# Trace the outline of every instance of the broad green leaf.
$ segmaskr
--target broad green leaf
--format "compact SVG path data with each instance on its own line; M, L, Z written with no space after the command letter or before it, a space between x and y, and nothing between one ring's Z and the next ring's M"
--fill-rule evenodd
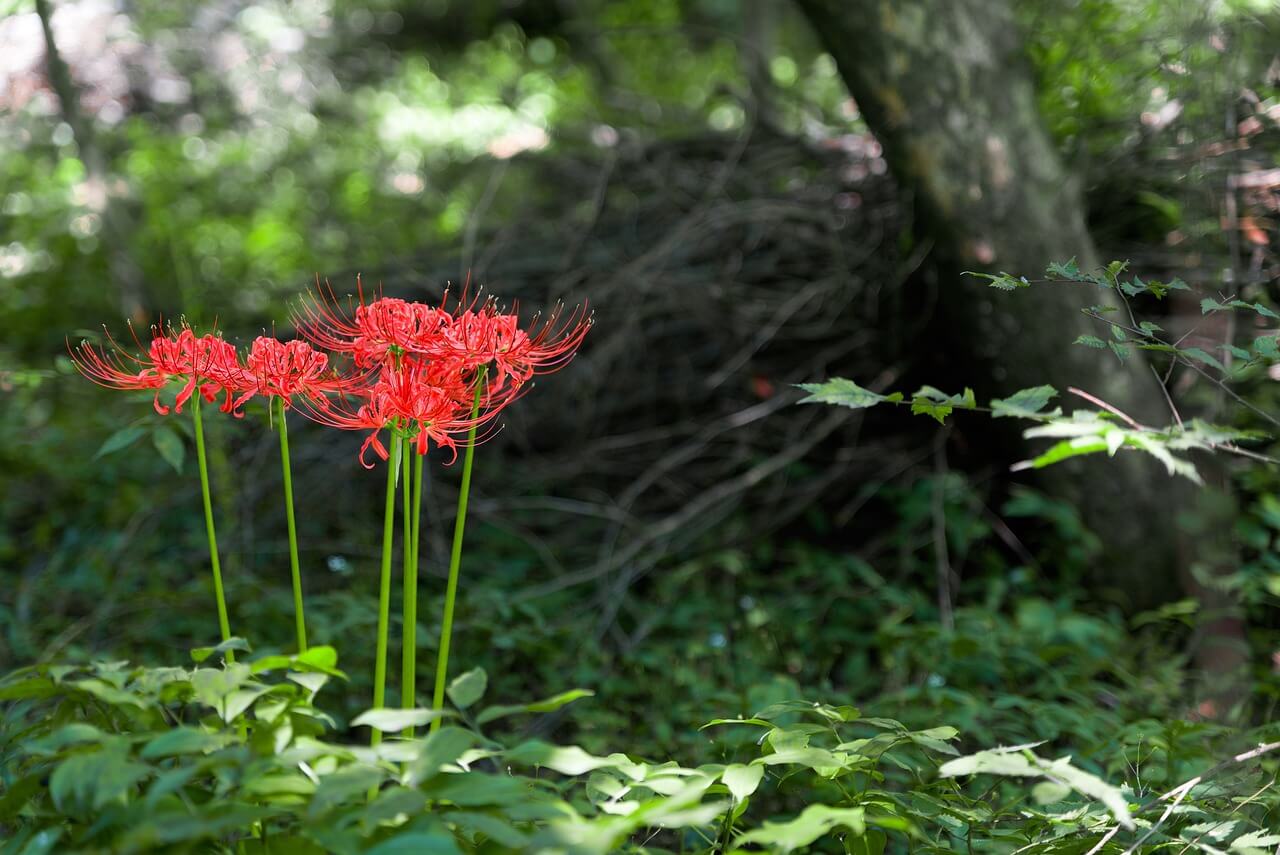
M144 759L151 759L190 754L201 754L216 750L226 745L229 739L226 735L207 731L194 727L180 726L150 739L138 755Z
M572 702L579 699L593 696L594 692L582 689L573 689L539 701L522 705L495 706L486 708L479 713L476 719L477 723L482 725L491 721L511 715L523 713L547 713L555 711Z
M386 777L386 772L375 766L364 764L353 764L323 777L316 788L308 809L309 814L313 819L344 803L367 800L367 794L378 787Z
M509 763L548 768L565 775L576 776L602 768L617 768L620 761L627 766L634 766L619 754L609 758L594 756L577 746L556 746L537 741L529 741L522 744L504 754Z
M938 770L939 776L944 777L978 774L991 774L1009 777L1041 777L1069 787L1074 791L1105 804L1117 821L1126 828L1134 828L1125 795L1117 788L1089 773L1072 766L1069 757L1051 761L1038 757L1030 751L1031 746L1018 746L980 752L945 763Z
M177 473L181 474L186 453L185 444L180 436L168 425L157 428L154 432L152 438L154 447L160 455Z
M1184 356L1195 360L1215 368L1220 371L1226 372L1226 368L1217 358L1200 348L1195 347L1181 349L1179 352Z
M113 801L122 800L137 782L151 773L150 767L130 760L123 743L96 751L72 755L61 763L50 777L49 792L58 810L73 814L100 810Z
M1107 343L1098 337L1090 335L1080 335L1074 342L1075 344L1087 346L1092 348L1103 349L1107 348Z
M991 400L992 417L1036 418L1045 415L1043 411L1049 401L1058 394L1054 387L1045 385L1022 389L1007 398ZM1054 414L1060 412L1055 409Z
M1043 806L1058 803L1067 797L1072 791L1070 787L1063 783L1056 781L1043 781L1032 787L1032 797L1036 804Z
M845 838L845 847L847 855L883 855L887 844L887 835L879 829L868 829L865 834L859 837Z
M1043 468L1070 458L1109 450L1108 442L1100 437L1091 436L1073 438L1060 441L1041 454L1030 461L1030 468Z
M413 786L431 779L440 773L444 767L452 765L469 749L476 743L477 737L468 731L452 726L445 726L432 732L422 741L419 756L409 766L409 783Z
M1043 770L1036 764L1020 749L999 749L984 751L944 763L938 770L939 777L954 777L977 774L993 774L1002 776L1039 777L1043 775Z
M408 728L423 726L438 718L448 715L446 712L423 708L409 709L382 708L366 710L351 721L353 727L367 726L385 733L399 732Z
M1276 847L1280 845L1280 834L1263 831L1256 831L1242 835L1231 842L1230 849L1238 851L1253 849L1274 851Z
M364 855L462 855L452 835L441 832L406 832L380 843L364 851Z
M133 444L148 432L145 426L133 425L121 429L108 436L94 456L95 460L126 448Z
M192 649L190 653L192 660L197 663L202 663L212 656L230 651L251 652L251 648L245 639L237 637L232 637L213 647L201 647Z
M479 701L484 694L487 687L487 675L482 668L477 667L458 676L448 686L447 693L451 701L460 709L464 709Z
M764 766L754 765L733 764L725 768L721 775L721 780L729 790L736 802L740 802L755 792L764 777Z
M765 821L760 828L741 835L733 842L737 848L750 843L759 844L775 852L789 852L809 845L828 834L835 828L846 828L855 838L866 834L865 810L861 807L849 808L835 808L820 804L808 806L798 817L786 822Z

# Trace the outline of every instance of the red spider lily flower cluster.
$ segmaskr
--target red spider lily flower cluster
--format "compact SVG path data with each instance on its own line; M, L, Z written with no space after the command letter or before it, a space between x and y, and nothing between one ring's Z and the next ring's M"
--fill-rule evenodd
M99 349L86 342L71 351L73 360L81 373L103 386L116 389L155 391L154 408L163 416L171 411L160 399L162 390L172 379L185 382L171 409L178 414L197 390L210 403L223 394L222 411L241 417L241 406L255 395L283 398L285 406L291 406L293 396L300 395L323 401L323 393L344 391L350 383L328 368L328 357L304 341L281 342L265 335L254 340L247 358L243 363L235 347L215 333L198 336L185 324L177 330L153 326L151 342L143 354L132 354L107 334L108 345Z
M544 322L535 321L530 332L520 328L516 312L502 312L493 300L462 300L450 309L448 294L439 307L387 297L365 302L361 293L352 313L345 312L331 292L321 289L303 304L297 318L300 334L320 348L349 355L357 369L371 372L372 384L320 405L308 402L308 414L318 422L343 429L370 431L361 449L361 462L370 448L382 460L389 455L378 434L388 428L412 443L415 452L425 455L432 443L456 452L459 437L492 422L503 409L522 394L532 376L556 370L573 358L593 321L584 311L578 311L562 324L557 310Z
M208 401L214 401L220 391L226 395L222 409L229 412L234 409L233 395L243 381L243 372L236 349L216 334L197 335L184 324L180 329L152 327L152 340L145 353L136 355L129 352L108 335L108 346L100 349L86 343L72 350L72 358L82 374L103 386L125 390L155 390L154 407L163 416L171 410L160 401L161 390L173 379L185 381L177 396L173 409L177 414L197 390Z
M295 406L312 420L340 429L370 432L360 451L362 463L369 449L384 461L389 455L378 434L390 429L424 455L432 444L456 452L459 438L492 422L503 409L523 394L533 376L553 372L573 359L593 321L583 309L562 320L560 309L522 329L516 311L502 311L494 300L462 299L450 308L448 293L439 306L382 297L366 303L361 292L352 312L345 312L331 291L318 289L302 306L296 319L302 340L283 342L267 335L255 339L243 361L235 347L215 333L198 336L190 327L152 327L152 340L142 353L131 353L108 335L106 348L83 343L71 353L80 372L101 385L118 389L155 391L154 409L164 416L171 410L161 402L161 390L172 381L184 382L172 409L177 414L197 391L208 402L224 396L220 409L239 418L242 406L256 396L280 399L285 407ZM345 376L333 367L333 355L349 359L354 369Z

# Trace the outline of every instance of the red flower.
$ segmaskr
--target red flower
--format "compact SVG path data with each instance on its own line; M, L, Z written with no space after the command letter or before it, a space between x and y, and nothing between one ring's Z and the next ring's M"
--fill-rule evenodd
M236 410L255 395L282 397L285 407L291 407L293 396L301 394L323 405L325 392L344 391L352 381L338 376L329 366L329 357L302 340L294 340L286 343L269 336L260 336L254 340L246 360L245 387L240 389L244 393L233 403Z
M417 351L422 343L434 337L448 320L447 314L424 304L408 302L397 298L378 298L366 304L361 284L358 277L354 309L348 313L328 285L320 286L303 301L293 317L300 334L319 348L333 352L350 354L358 367L369 368L383 364L388 356Z
M302 399L304 413L319 423L345 430L370 431L359 451L362 465L373 468L364 458L370 448L382 460L388 459L388 451L378 436L384 428L395 431L420 454L426 454L432 443L456 452L458 437L467 434L473 425L478 426L491 422L516 396L508 393L484 397L479 412L473 420L471 413L474 402L474 383L457 365L439 361L423 362L404 356L399 364L385 367L372 387L350 396L343 395L335 401Z
M494 304L488 303L478 311L464 310L453 316L450 324L425 353L436 357L456 359L471 369L491 364L494 388L501 388L509 382L518 388L535 375L552 373L571 361L593 323L593 318L584 307L577 307L565 321L561 323L562 306L558 306L544 319L535 316L528 331L520 328L517 313L500 313Z
M138 390L155 390L154 407L163 416L171 410L160 403L160 390L173 378L187 381L176 399L173 410L178 414L197 388L207 401L213 401L220 390L226 391L223 411L232 411L232 391L244 383L244 371L234 347L215 334L197 336L189 327L183 326L180 331L161 334L158 327L152 327L153 338L145 356L131 354L108 335L109 347L100 350L85 342L70 352L79 371L93 381L108 388Z

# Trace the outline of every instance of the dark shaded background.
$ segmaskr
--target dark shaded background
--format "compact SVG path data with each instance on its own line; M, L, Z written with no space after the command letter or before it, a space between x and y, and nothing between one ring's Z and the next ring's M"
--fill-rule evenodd
M264 328L289 329L288 303L318 276L351 291L357 273L394 295L427 300L466 277L527 308L589 300L598 320L578 361L534 390L479 453L456 660L488 667L500 698L588 685L607 701L574 715L585 743L629 727L640 750L666 748L706 717L813 690L931 723L938 712L985 742L1057 735L1126 739L1119 726L1199 708L1194 656L1206 613L1166 566L1127 580L1082 519L1080 496L1006 474L1023 453L1016 434L975 418L943 427L902 414L799 407L793 384L841 374L870 386L1004 389L1007 368L939 297L969 287L909 177L898 176L799 6L742 0L559 2L52 3L7 2L0 32L0 652L2 664L107 656L177 662L214 637L198 497L185 420L155 416L145 398L104 392L73 374L65 342L180 317L243 344ZM1279 75L1272 4L1078 0L991 2L1016 14L1010 34L1035 86L1036 110L1087 209L1089 230L1103 258L1128 258L1148 276L1180 275L1214 293L1272 295ZM295 467L312 638L337 644L352 675L361 675L373 626L382 478L358 466L358 439L293 420ZM274 438L257 415L213 422L213 469L234 627L261 651L288 646L292 631ZM1239 716L1265 715L1275 695L1275 473L1258 467L1225 473L1239 506L1227 533L1244 546L1224 588L1245 615ZM431 467L420 639L434 639L458 468ZM1173 537L1178 507L1134 509L1145 537ZM1212 397L1183 382L1185 405L1232 420ZM1061 320L1023 317L1020 335L1054 340ZM1172 329L1200 315L1195 300L1161 307ZM1265 374L1245 390L1264 407L1276 399ZM1161 493L1165 476L1151 468L1133 493ZM70 74L60 80L39 11ZM359 709L367 688L356 677L344 709ZM123 428L128 446L101 453Z

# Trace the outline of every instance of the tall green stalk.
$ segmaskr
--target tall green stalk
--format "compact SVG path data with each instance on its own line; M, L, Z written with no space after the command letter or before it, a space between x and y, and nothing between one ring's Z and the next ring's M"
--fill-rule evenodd
M404 584L404 615L402 661L402 706L407 709L416 707L416 632L421 503L424 455L414 455L411 504L408 508L405 543L406 554L409 558L405 565ZM406 461L405 496L409 496L408 466ZM404 730L405 737L412 738L415 729L411 726Z
M487 370L483 368L476 382L470 428L464 458L452 547L433 697L433 709L440 711L443 707L453 620L458 583L477 428L475 421L479 411ZM440 717L431 721L431 731L437 730L442 723Z
M402 440L393 427L387 471L387 481L384 514L383 546L380 577L378 626L377 632L373 708L384 708L390 605L392 551L394 534L396 477L400 464ZM371 745L380 745L382 733L374 727L371 732Z
M290 552L290 559L298 652L303 654L307 649L302 588L291 477L291 471L287 421L283 398L277 396L273 401L274 414L278 420L286 513Z
M201 411L201 395L198 389L192 397L194 403L192 407L197 456L208 542L221 640L225 642L231 638L228 614L225 598L212 508L211 495ZM234 663L234 653L228 649L224 657L228 663Z

